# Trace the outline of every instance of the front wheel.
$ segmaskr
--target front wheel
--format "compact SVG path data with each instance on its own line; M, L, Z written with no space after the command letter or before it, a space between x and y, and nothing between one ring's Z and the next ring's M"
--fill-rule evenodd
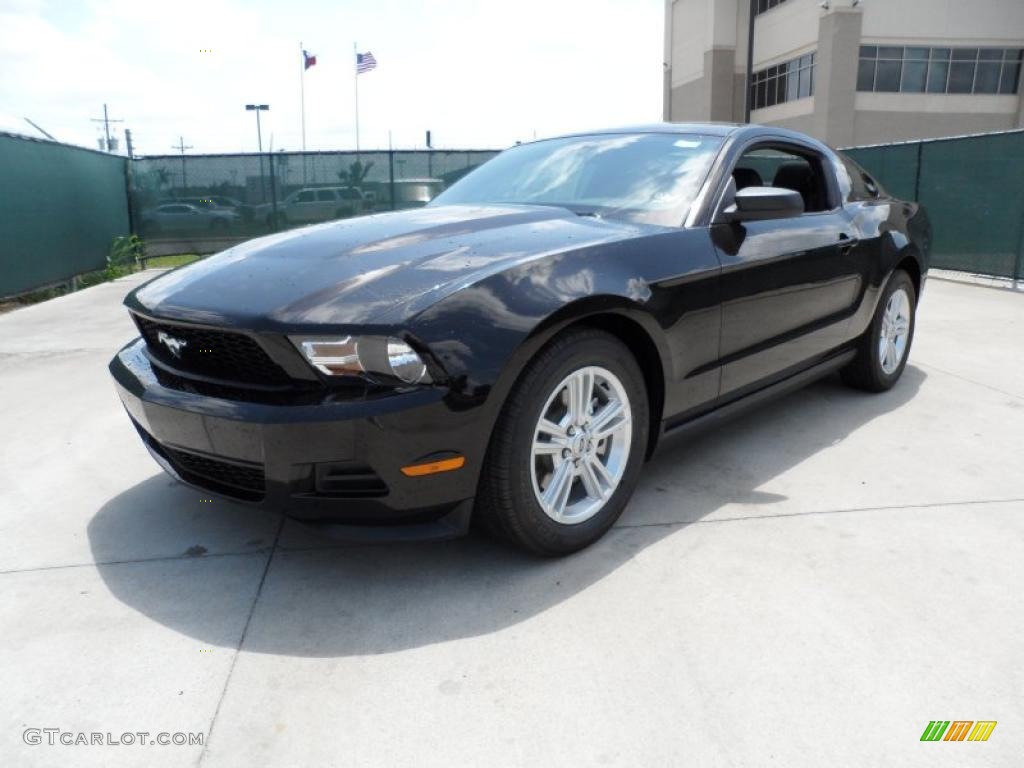
M905 271L897 270L890 279L881 297L871 324L859 343L856 357L841 373L844 382L851 386L873 392L881 392L890 389L899 379L906 365L914 333L916 321L916 293L913 282Z
M649 417L646 390L642 374L627 346L605 332L590 329L570 332L556 338L527 366L504 408L491 441L483 471L476 511L491 528L518 546L547 557L581 550L601 537L619 517L635 488L647 446Z

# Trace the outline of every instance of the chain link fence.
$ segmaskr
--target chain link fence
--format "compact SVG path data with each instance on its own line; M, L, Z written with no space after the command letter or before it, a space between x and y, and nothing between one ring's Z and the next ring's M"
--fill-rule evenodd
M305 225L370 213L420 207L464 175L498 153L491 150L442 150L414 151L397 150L377 152L324 152L165 156L143 157L132 163L130 192L135 230L146 242L148 256L176 253L212 253L249 238Z
M932 267L1024 281L1024 155L1024 130L1008 132L851 148L844 152L871 173L894 195L923 203L933 226Z
M0 296L14 295L104 267L113 239L133 232L145 240L147 256L184 253L213 253L250 238L303 225L371 213L423 206L446 187L497 153L493 150L455 150L144 156L133 161L75 147L0 134L0 166L6 172L0 190ZM933 226L933 267L1024 280L1024 130L1000 133L851 148L845 151L898 196L919 201L927 207Z

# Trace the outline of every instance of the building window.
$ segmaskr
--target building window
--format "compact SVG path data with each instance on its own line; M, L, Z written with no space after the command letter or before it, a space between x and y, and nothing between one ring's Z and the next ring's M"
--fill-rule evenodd
M784 0L757 0L756 10L755 15L760 15L768 10L777 6L786 1Z
M894 92L976 94L1015 94L1018 88L1022 59L1023 49L880 46L867 45L860 48L857 90L871 92Z
M751 88L751 101L752 109L758 109L811 96L814 91L814 73L816 54L812 52L798 58L753 73Z

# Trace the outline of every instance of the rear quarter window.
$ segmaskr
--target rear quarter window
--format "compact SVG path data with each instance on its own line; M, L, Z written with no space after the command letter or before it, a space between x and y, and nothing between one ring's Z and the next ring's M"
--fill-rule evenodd
M879 183L871 175L852 160L844 155L840 155L841 159L850 177L851 189L850 200L870 200L877 199L885 195L884 191Z

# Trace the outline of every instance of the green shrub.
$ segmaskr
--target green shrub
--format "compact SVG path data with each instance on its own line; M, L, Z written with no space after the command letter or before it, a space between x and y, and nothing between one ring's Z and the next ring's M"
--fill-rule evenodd
M130 273L139 268L143 263L145 256L145 245L143 240L136 234L115 238L107 257L106 278L112 280Z

